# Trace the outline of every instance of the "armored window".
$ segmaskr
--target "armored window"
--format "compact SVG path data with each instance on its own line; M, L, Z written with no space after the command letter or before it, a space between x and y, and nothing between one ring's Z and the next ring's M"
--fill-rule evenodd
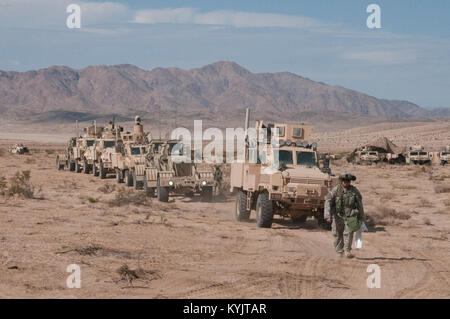
M367 152L361 152L361 155L367 155Z
M450 155L450 153L446 152L442 152L442 156L445 156Z
M146 147L142 147L142 153L145 154L147 152Z
M140 148L138 147L132 147L131 150L131 155L139 155L140 153Z
M377 153L375 152L371 152L368 154L373 155L377 155Z
M316 165L316 161L315 154L314 152L307 152L297 151L296 153L297 161L297 165L314 166Z
M302 128L293 128L293 131L292 136L295 137L302 137Z
M428 154L425 152L419 152L419 155L423 156Z
M280 165L286 164L285 165L293 164L293 156L292 151L284 150L279 150L279 161Z
M280 137L284 137L285 133L284 135L284 127L276 127L275 134L276 134Z
M87 140L87 146L89 147L94 145L94 140Z
M418 152L410 152L410 155L413 156L417 156L418 154Z
M104 148L110 148L115 146L115 141L104 141Z

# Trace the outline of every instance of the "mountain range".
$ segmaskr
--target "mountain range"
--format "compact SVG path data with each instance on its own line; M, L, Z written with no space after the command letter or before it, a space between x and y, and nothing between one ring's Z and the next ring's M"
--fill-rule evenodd
M450 116L450 109L427 110L409 101L379 99L344 87L327 85L289 72L269 73L253 73L233 62L217 62L200 68L185 70L177 68L156 68L152 70L144 70L132 65L98 66L90 66L79 70L64 66L54 66L40 70L23 72L0 71L0 111L7 120L59 121L86 120L114 115L130 120L136 114L156 122L155 118L182 122L189 119L203 119L211 122L242 121L244 109L248 107L252 109L253 116L261 119L315 121L322 122L333 120L347 121L351 119L372 119L397 121L430 120L434 117Z

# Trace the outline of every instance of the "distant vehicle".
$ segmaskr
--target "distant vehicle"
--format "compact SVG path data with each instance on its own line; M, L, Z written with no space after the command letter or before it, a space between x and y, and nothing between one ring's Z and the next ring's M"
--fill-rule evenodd
M406 154L406 163L409 164L419 164L421 165L426 164L430 164L431 162L431 158L429 152L424 150L423 146L419 145L415 145L415 146L410 147L410 149Z
M9 152L12 154L17 154L21 155L24 154L29 153L29 149L25 146L22 144L16 144L9 148Z
M439 154L440 164L443 166L449 163L450 161L450 146L446 146Z
M357 152L357 156L356 163L359 164L368 164L377 163L381 161L381 158L378 152L379 151L373 151L363 150Z

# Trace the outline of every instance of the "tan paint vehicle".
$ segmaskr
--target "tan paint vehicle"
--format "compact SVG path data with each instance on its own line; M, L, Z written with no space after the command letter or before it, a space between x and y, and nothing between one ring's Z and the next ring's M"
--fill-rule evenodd
M56 158L56 164L58 171L66 168L70 171L74 171L80 174L83 169L87 169L84 159L84 154L88 148L94 146L96 140L101 137L103 128L95 125L92 125L84 129L84 134L81 136L74 137L70 139L67 145L65 154L58 154Z
M444 149L439 153L440 163L443 166L449 163L450 163L450 146L446 146L445 149Z
M181 142L178 140L156 139L151 139L148 145L149 149L144 176L144 189L150 192L156 191L158 200L164 202L168 201L170 193L188 195L199 193L204 201L212 200L214 183L214 173L211 167L206 164L193 164L191 158L187 158L181 154L183 150L178 150L175 155L174 148Z
M266 160L261 163L250 163L249 158L249 148L246 146L245 163L231 163L231 192L237 192L234 216L238 221L249 220L251 210L256 210L256 219L259 227L271 227L274 215L278 215L291 218L295 221L304 222L310 216L314 216L321 227L329 229L330 225L324 220L324 205L326 196L333 186L333 181L330 175L322 172L318 166L318 157L315 143L309 144L312 127L298 124L274 124L264 125L262 121L256 121L256 128L259 135L266 128L269 142L276 131L279 136L279 148L274 147L272 143L265 145L258 144L258 150ZM249 114L246 115L246 129L247 131ZM275 160L278 153L278 161Z
M9 153L13 154L17 154L21 155L24 154L29 153L29 151L28 147L27 147L22 144L16 144L9 148Z
M378 151L361 150L363 151L357 151L357 158L356 163L359 164L368 164L377 163L382 160L379 154Z
M430 164L431 162L431 158L429 152L424 150L423 146L417 145L410 147L410 149L406 154L406 164L421 164L419 165L426 164Z
M124 182L128 186L134 186L135 189L142 189L144 181L143 177L145 169L146 157L148 150L145 139L143 128L140 117L136 115L134 129L133 133L128 132L122 133L115 152L111 152L103 155L111 160L111 168L115 173L117 182L121 183Z

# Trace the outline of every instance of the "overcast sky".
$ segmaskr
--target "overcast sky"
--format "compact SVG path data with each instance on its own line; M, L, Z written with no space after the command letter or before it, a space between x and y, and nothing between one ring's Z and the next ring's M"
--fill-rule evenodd
M191 1L169 0L125 1L25 0L0 0L0 70L26 71L56 65L65 65L77 68L93 65L133 64L145 69L174 66L182 68L195 68L221 60L234 61L253 72L269 72L288 71L328 84L345 86L381 98L410 100L424 107L450 107L450 1L444 0L423 1L409 0L384 1L286 0L197 0ZM368 29L366 8L371 2L381 6L381 29ZM66 7L72 3L81 5L81 29L68 29Z

